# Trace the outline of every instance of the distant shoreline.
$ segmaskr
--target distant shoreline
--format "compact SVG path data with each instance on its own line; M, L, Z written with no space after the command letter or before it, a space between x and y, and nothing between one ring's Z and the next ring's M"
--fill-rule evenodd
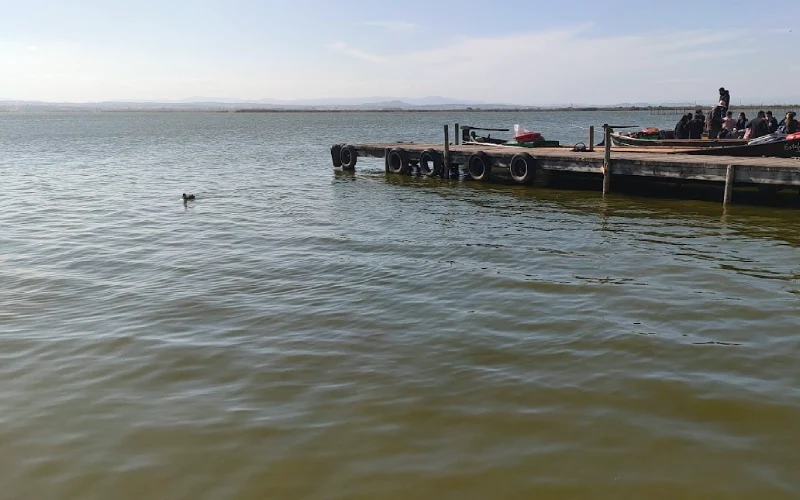
M347 107L337 108L250 108L191 105L179 106L116 107L108 108L100 106L80 105L22 105L18 106L0 105L0 113L42 113L46 112L61 113L151 113L174 112L238 113L484 113L488 112L501 113L581 112L631 112L650 111L654 114L675 114L679 112L689 112L698 109L704 110L711 109L709 105L698 104L689 106L645 106L538 107L501 107L405 108L351 108ZM800 109L800 104L760 104L750 105L731 106L731 110L779 110Z
M632 107L565 107L549 108L531 107L509 108L469 108L427 109L272 109L268 108L238 109L234 110L235 113L274 113L297 112L336 113L359 112L382 113L430 113L453 112L504 112L508 113L529 112L599 112L648 111L681 111L701 109L703 110L710 109L710 106L697 105L695 106L676 106ZM763 105L753 105L731 106L730 110L775 109L800 108L799 104L765 104Z

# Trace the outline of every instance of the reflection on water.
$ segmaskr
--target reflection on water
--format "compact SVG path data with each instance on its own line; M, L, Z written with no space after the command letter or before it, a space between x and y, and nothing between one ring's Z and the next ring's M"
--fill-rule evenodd
M800 492L794 464L800 459L800 392L796 359L800 300L796 210L705 202L694 197L640 197L634 185L602 198L598 190L546 189L385 176L380 161L363 160L355 174L331 173L327 144L343 141L434 140L442 120L495 125L548 118L552 137L575 115L431 114L242 115L177 113L19 116L0 117L0 174L5 182L0 207L0 328L2 333L0 475L7 498L601 498L795 498ZM184 205L181 192L195 192L199 199ZM616 119L592 114L598 125Z

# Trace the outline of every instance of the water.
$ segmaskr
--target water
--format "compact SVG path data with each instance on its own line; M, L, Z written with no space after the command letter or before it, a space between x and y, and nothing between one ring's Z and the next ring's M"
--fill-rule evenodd
M148 499L667 498L797 498L800 494L800 371L796 357L800 344L800 223L796 211L739 205L723 214L719 202L600 195L597 191L548 190L384 176L380 160L362 160L355 175L333 173L327 147L338 141L438 140L444 121L507 127L518 121L564 142L583 141L586 131L570 126L636 119L647 125L665 126L678 117L596 114L174 114L0 115L0 343L0 497L12 499ZM184 191L198 197L185 205L179 198Z

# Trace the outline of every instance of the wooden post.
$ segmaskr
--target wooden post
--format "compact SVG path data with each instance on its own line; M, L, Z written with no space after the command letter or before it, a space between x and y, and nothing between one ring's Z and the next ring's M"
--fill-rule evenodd
M588 150L591 152L595 151L594 150L594 126L590 126L589 129L589 146Z
M460 142L460 135L459 124L455 122L454 133L454 144L459 146Z
M603 195L607 194L610 190L611 172L611 128L606 124L604 124L604 153L603 172L604 176L603 181Z
M391 149L387 148L386 148L384 152L385 173L389 175L390 170L389 169L389 156Z
M735 173L735 165L727 165L726 178L723 203L724 207L729 204L732 199L732 195Z
M444 156L443 160L444 168L443 172L446 179L450 179L450 159L449 136L449 125L444 125Z

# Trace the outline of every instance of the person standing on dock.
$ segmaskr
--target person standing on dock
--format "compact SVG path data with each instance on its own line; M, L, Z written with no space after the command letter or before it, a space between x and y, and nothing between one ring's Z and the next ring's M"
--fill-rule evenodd
M719 92L720 96L719 101L719 105L721 105L724 109L722 116L725 116L730 106L730 92L723 87L720 87Z
M712 109L709 115L708 125L709 139L717 139L722 128L726 110L721 100L720 103Z
M704 118L701 110L697 110L700 112L695 114L694 118L688 123L689 137L691 139L701 139L705 126L705 118Z

